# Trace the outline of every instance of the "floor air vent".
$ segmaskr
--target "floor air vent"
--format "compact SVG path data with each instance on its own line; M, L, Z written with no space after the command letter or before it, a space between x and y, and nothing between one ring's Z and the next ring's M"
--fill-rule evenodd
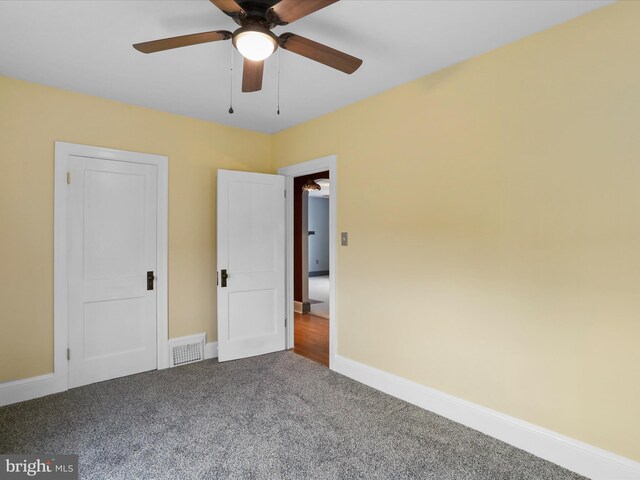
M205 333L201 334L169 340L169 366L173 367L204 360Z

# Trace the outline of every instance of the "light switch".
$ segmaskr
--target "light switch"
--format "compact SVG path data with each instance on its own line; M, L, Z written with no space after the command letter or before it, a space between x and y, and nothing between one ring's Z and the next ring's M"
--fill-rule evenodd
M348 232L341 232L341 246L348 246Z

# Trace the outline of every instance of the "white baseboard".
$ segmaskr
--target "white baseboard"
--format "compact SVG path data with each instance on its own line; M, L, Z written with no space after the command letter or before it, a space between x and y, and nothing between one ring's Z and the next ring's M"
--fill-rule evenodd
M204 353L204 359L218 358L218 342L210 342L205 344Z
M0 407L41 397L66 390L66 388L61 388L55 384L54 373L13 381L0 383ZM218 358L218 342L210 342L205 344L204 351L204 359Z
M294 312L302 314L303 312L303 306L302 302L296 301L293 302L294 306Z
M577 473L593 479L612 480L640 480L640 463L596 447L462 399L453 396L338 355L332 368L337 372L376 389L491 436Z
M49 374L8 382L0 383L0 406L3 406L28 400L48 395L62 391L56 386L54 374Z

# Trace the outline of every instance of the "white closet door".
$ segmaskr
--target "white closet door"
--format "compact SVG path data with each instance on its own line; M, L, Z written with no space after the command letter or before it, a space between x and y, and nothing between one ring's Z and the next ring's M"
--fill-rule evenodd
M157 229L157 166L101 159L70 156L69 161L71 180L68 197L69 243L69 388L154 369L156 365L156 293L154 280L148 281L148 272L156 273Z

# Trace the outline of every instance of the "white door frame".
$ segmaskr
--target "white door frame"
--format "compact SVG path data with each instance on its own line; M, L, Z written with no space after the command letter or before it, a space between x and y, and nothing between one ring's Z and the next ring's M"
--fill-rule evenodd
M294 188L294 178L299 176L316 173L328 170L330 174L331 190L329 198L329 261L330 274L329 347L329 368L333 370L337 353L337 336L336 327L337 321L336 310L337 297L336 293L337 273L337 177L337 155L328 156L277 169L279 175L285 175L286 199L286 282L287 342L287 349L294 348L294 309L293 304L294 298L293 291L294 285L293 262L293 243L294 237L293 224L294 214L293 210Z
M158 170L157 229L157 268L156 279L157 303L157 369L168 368L168 266L167 262L168 254L168 157L160 155L133 152L55 141L54 205L54 389L56 393L68 389L68 363L67 359L68 337L68 260L67 227L68 223L67 212L67 177L69 156L75 156L151 165L155 165Z

